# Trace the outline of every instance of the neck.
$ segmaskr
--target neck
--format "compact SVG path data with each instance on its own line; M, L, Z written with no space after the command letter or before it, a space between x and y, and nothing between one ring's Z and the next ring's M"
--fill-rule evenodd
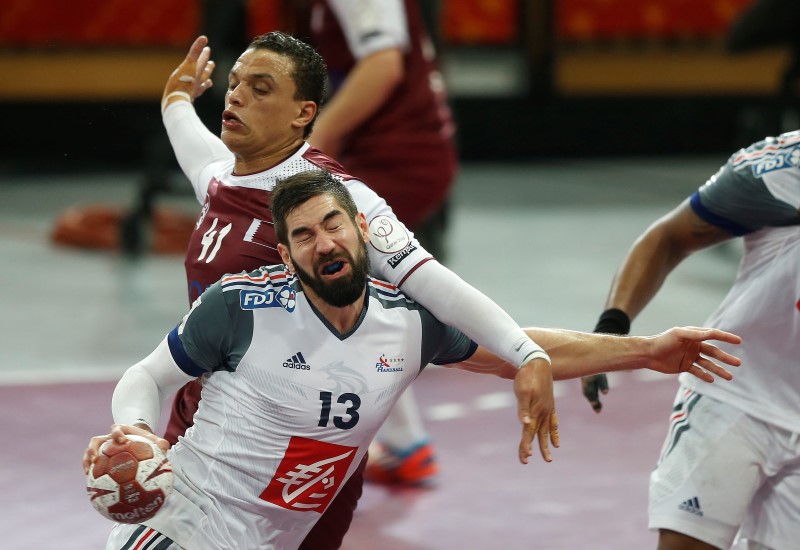
M276 149L268 151L262 151L252 155L248 154L241 154L234 152L235 158L234 171L234 175L246 175L261 172L273 167L287 159L299 150L305 142L302 138L284 144Z
M336 307L323 300L314 292L304 286L304 292L308 299L323 317L341 334L345 334L353 329L361 315L364 305L366 291L364 291L356 301L349 305L344 307Z

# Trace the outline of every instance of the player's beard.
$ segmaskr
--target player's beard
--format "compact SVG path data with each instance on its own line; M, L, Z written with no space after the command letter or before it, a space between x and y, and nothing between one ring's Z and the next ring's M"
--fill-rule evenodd
M319 258L314 267L314 276L304 270L292 259L295 271L302 284L312 290L325 302L335 307L344 307L352 304L360 297L365 288L366 282L370 267L370 262L365 243L359 240L360 245L355 259L347 250L330 254ZM351 267L351 275L330 281L325 281L316 276L323 264L340 259L346 260Z

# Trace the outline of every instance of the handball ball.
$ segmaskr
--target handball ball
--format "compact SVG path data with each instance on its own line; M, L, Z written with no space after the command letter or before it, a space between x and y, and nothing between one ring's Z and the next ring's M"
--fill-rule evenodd
M173 475L172 468L163 451L152 441L144 437L130 434L122 445L110 440L102 444L95 462L91 465L87 478L87 493L94 508L105 517L119 523L139 523L153 517L163 505L173 488Z

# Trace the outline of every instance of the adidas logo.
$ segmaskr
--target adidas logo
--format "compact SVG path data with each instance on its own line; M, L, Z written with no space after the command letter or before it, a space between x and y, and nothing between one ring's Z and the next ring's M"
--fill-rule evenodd
M704 516L700 506L699 499L695 497L681 503L678 508L681 510L689 512L694 514L698 516Z
M297 353L283 362L283 367L288 368L302 370L310 370L310 365L306 363L306 362L301 352Z

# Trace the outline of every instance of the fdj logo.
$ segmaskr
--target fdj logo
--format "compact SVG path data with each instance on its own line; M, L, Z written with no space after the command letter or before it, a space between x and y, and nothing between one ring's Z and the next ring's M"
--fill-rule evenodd
M763 160L752 166L753 174L758 177L770 172L783 169L800 166L800 149L794 147L794 149L770 155Z
M264 308L281 307L290 313L294 311L296 303L296 294L290 287L283 287L277 293L273 290L260 291L252 290L244 290L240 291L240 307L244 310L250 310Z

